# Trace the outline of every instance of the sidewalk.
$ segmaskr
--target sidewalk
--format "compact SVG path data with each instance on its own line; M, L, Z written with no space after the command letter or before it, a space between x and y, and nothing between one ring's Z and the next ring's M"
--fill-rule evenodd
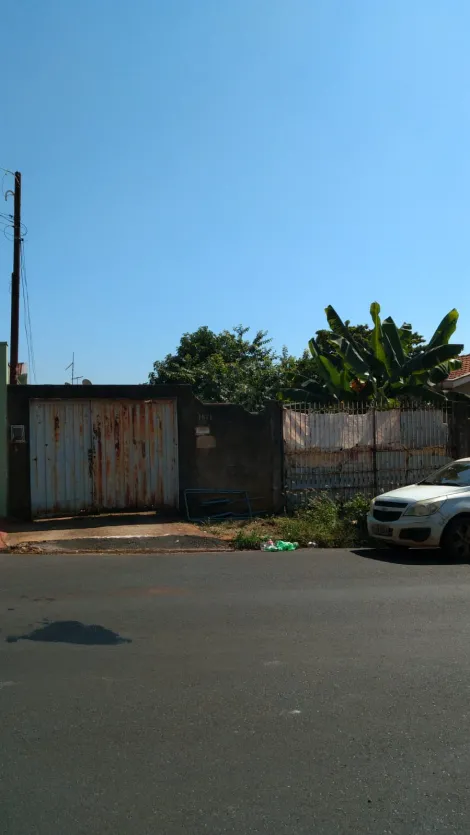
M0 550L16 553L91 553L112 552L125 553L227 550L227 543L196 526L182 520L171 520L159 516L154 511L135 514L124 513L96 516L68 517L27 522L10 522L0 523Z

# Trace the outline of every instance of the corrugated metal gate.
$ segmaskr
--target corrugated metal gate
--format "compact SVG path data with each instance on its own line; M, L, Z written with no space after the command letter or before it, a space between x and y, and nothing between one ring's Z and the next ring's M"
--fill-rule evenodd
M30 406L30 451L32 516L79 513L83 511L122 510L132 509L141 510L159 507L178 507L178 454L176 400L69 400L34 400Z

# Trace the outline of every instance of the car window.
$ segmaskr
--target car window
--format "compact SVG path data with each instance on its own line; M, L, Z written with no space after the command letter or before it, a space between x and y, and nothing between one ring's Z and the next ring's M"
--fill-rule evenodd
M470 462L452 462L431 475L421 482L423 484L438 485L460 486L458 487L470 486Z

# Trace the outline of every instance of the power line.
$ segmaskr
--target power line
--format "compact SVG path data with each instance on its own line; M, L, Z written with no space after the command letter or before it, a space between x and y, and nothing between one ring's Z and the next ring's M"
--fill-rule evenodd
M3 171L2 182L1 188L3 196L6 200L6 193L4 187L5 176L10 175L15 176L14 172L11 171L0 166L0 171Z
M26 272L24 242L22 239L21 244L21 272L23 295L24 317L24 322L28 354L28 360L34 383L38 382L37 381L35 358L32 327L28 284Z
M22 282L23 310L24 308L24 325L26 341L27 349L28 363L28 367L32 369L31 356L32 356L30 339L29 330L27 324L27 318L26 313L27 305L24 282Z
M33 336L31 318L29 295L29 290L26 272L24 241L22 240L21 245L22 249L21 268L24 301L25 313L25 330L27 330L29 334L29 352L30 354L29 361L34 382L37 382L35 359Z

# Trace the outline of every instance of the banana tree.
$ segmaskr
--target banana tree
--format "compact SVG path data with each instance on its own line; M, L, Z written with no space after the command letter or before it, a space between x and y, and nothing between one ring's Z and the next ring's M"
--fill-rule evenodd
M421 351L410 356L411 325L405 324L399 329L391 317L382 321L380 317L380 305L373 301L370 310L373 326L367 342L357 343L347 324L342 321L332 306L328 306L325 311L331 331L329 356L321 351L315 339L309 340L309 348L315 364L318 380L302 380L299 389L284 393L291 399L305 399L319 401L367 401L386 404L403 397L430 401L461 398L463 396L442 389L441 384L451 371L462 367L458 357L464 345L449 342L458 322L458 312L454 308L444 317L429 342Z

